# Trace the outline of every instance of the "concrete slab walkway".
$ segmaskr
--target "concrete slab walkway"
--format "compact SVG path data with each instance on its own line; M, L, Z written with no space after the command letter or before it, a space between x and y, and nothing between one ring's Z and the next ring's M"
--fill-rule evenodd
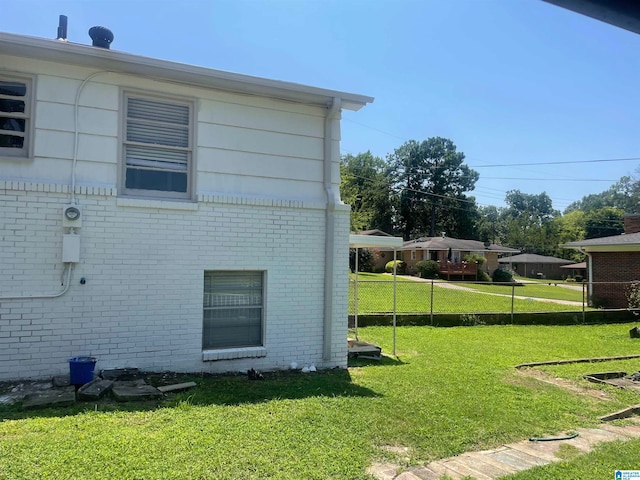
M538 466L560 461L556 455L562 445L570 445L585 453L591 451L594 446L601 442L640 438L640 421L634 419L635 424L622 427L602 424L597 428L584 428L576 430L578 436L574 439L546 442L533 442L528 440L510 444L491 450L465 453L458 456L432 462L424 466L417 466L403 470L398 465L377 463L371 466L366 472L380 480L438 480L445 475L454 480L471 477L477 480L493 480L512 473Z

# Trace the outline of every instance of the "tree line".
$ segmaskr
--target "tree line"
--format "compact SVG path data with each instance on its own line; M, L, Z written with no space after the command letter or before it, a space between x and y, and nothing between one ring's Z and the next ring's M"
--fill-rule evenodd
M477 240L505 245L530 253L556 256L579 261L583 259L578 252L559 248L560 243L614 235L623 233L623 214L640 211L640 180L626 176L602 193L588 195L568 206L562 213L553 208L552 200L546 193L528 194L515 189L506 192L505 207L478 206L475 198L471 194L480 175L464 163L465 156L450 139L433 137L421 142L413 140L407 141L383 159L368 152L342 156L341 171L341 194L344 202L351 205L351 230L357 232L376 229L402 237L406 240L439 235L444 232L451 237Z

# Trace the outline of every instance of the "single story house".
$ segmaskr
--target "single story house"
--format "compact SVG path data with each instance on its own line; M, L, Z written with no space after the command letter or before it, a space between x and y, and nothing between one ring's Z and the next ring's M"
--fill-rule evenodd
M98 368L133 367L153 371L221 372L288 368L292 362L320 367L347 367L347 269L350 207L340 200L340 117L343 109L356 111L374 100L366 96L209 69L114 51L103 41L90 45L47 39L0 33L0 328L0 379L41 378L69 372L68 358L85 355L96 356Z
M616 308L626 308L628 304L626 290L629 282L640 281L640 214L629 214L624 216L624 223L625 233L613 236L578 241L566 243L562 247L575 249L587 255L587 265L589 284L589 295L592 305Z
M466 271L468 275L472 274L471 270L472 266L464 267L462 264L466 256L476 254L487 259L483 267L489 275L498 268L498 259L501 254L508 254L519 253L517 249L479 241L453 238L443 234L438 237L427 237L405 242L401 248L402 259L407 265L408 271L413 272L417 271L417 263L424 260L433 260L439 262L441 266L440 273L446 275L455 272L459 275Z
M524 277L533 278L539 277L553 279L562 279L567 276L560 267L574 263L568 260L550 256L546 256L526 253L518 255L501 258L499 261L500 265L513 270L516 274Z
M573 263L574 264L563 265L560 267L563 271L563 278L566 274L566 278L579 276L586 280L587 276L587 265L586 260L585 262Z

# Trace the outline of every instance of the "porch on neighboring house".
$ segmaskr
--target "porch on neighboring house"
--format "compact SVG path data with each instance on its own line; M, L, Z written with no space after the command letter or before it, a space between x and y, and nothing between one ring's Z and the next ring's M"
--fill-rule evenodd
M473 277L473 279L477 280L478 270L478 262L453 262L449 261L443 262L438 261L439 266L438 273L441 278L451 279L451 276L459 277L463 280Z

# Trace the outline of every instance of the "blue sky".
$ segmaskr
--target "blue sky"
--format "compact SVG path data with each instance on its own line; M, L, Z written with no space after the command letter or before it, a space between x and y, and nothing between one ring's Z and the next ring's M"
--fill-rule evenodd
M503 205L505 193L512 188L536 195L544 191L551 197L555 208L561 210L585 194L602 192L623 175L637 175L640 161L585 162L591 160L640 158L640 69L638 53L640 36L537 0L276 0L153 0L25 0L3 3L0 31L50 38L55 38L59 13L69 16L69 41L90 44L87 30L94 25L108 26L115 34L113 49L141 55L373 96L376 101L358 112L343 112L342 152L355 154L369 150L383 158L408 139L423 140L434 135L450 138L466 156L466 162L481 173L473 195L481 205ZM518 166L519 163L584 162L567 164Z

